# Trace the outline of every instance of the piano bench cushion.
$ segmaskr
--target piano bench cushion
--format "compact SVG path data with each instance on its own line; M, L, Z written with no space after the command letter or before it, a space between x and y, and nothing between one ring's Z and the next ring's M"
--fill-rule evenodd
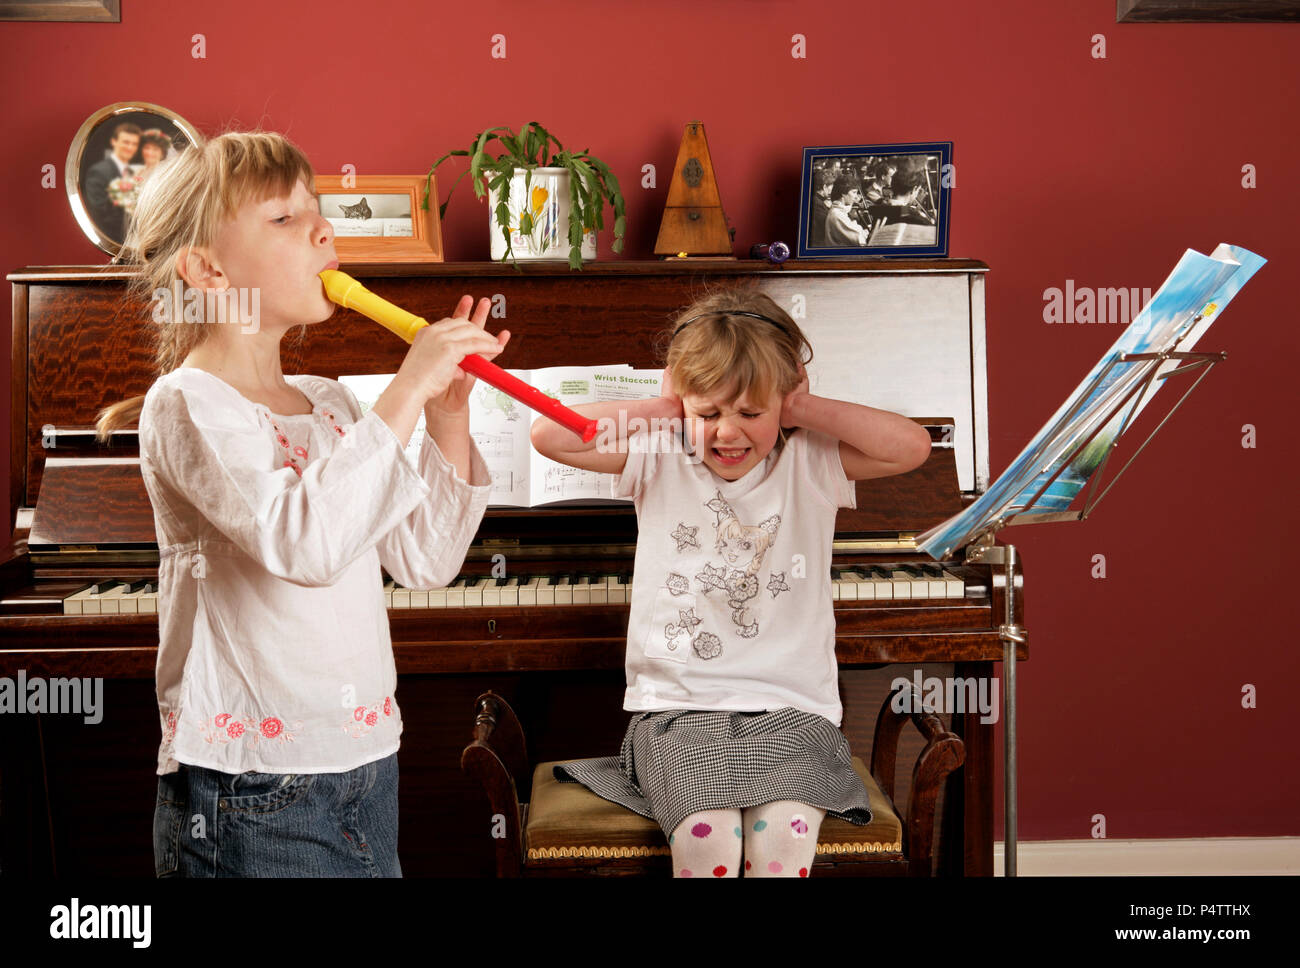
M620 805L605 800L578 783L556 781L553 769L558 762L539 763L533 775L532 798L528 808L524 839L528 866L562 866L602 860L669 857L671 851L660 825ZM853 757L853 766L866 786L873 818L869 825L859 826L828 816L819 830L817 852L819 859L879 860L896 863L902 859L902 825L892 805L858 757Z

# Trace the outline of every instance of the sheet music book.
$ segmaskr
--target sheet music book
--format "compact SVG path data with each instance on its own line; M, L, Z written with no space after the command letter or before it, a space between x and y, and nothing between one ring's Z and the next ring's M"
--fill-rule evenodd
M536 412L479 379L470 394L470 432L494 479L489 505L523 508L570 503L631 503L612 494L613 477L555 462L534 451L530 442L530 431ZM600 366L562 366L528 370L511 369L506 371L570 407L587 403L658 396L663 371L633 368L625 363ZM341 376L338 380L354 392L364 415L374 404L395 374ZM418 463L420 447L426 435L423 411L405 453L413 464Z
M1160 376L1182 364L1174 359L1161 362L1148 392L1136 394L1111 416L1111 412L1127 394L1151 376L1152 361L1121 361L1122 355L1190 351L1230 301L1266 260L1243 248L1221 243L1209 256L1188 249L1158 291L1052 417L987 491L960 513L917 537L917 547L940 561L997 523L1020 513L1028 515L1066 511L1107 454L1122 427L1127 429L1163 384ZM1060 474L1030 509L1027 505L1059 469ZM1071 459L1072 453L1104 423L1085 449Z

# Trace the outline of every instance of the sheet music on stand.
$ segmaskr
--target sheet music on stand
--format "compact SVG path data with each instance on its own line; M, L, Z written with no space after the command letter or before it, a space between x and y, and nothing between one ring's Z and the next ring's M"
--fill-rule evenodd
M1121 436L1169 378L1201 370L1197 382L1223 354L1194 354L1191 349L1241 288L1267 260L1241 247L1220 244L1209 257L1188 249L1158 291L1064 403L982 496L958 514L917 537L916 547L940 560L986 533L1010 524L1083 518L1096 502L1078 513L1068 510L1081 490L1102 466Z
M1197 341L1266 260L1244 248L1221 243L1209 256L1188 249L1157 292L1052 417L983 495L957 515L919 535L915 546L940 561L968 545L967 560L1002 564L1007 615L998 633L1004 644L1003 670L1005 821L1004 872L1008 877L1016 874L1016 646L1027 639L1014 614L1017 558L1013 545L994 546L994 532L1009 525L1084 519L1213 366L1227 357L1224 353L1193 353ZM1112 451L1162 386L1193 373L1199 374L1106 488L1096 493ZM1084 486L1089 486L1082 509L1071 509Z

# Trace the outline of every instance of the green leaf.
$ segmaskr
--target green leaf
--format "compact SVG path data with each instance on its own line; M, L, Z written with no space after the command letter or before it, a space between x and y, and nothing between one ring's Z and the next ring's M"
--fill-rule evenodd
M532 214L526 211L521 214L519 230L521 234L528 235L532 233L534 227Z
M577 179L573 177L571 172L569 188L570 192L570 212L568 237L571 247L579 248L582 240L582 204Z

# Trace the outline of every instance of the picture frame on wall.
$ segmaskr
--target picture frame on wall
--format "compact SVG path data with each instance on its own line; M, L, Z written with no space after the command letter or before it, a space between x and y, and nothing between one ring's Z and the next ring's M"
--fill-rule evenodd
M423 210L420 205L428 174L415 175L333 176L317 175L316 184L322 215L334 226L336 251L342 263L441 263L445 258L437 209Z
M1219 22L1300 22L1300 0L1116 0L1116 23Z
M162 162L166 161L190 145L203 143L203 137L190 123L168 108L146 102L117 102L97 110L85 120L73 138L65 163L65 189L75 218L90 241L113 256L119 255L129 220L141 187Z
M951 188L954 178L952 141L898 144L807 147L803 149L797 252L799 258L926 257L947 256Z

